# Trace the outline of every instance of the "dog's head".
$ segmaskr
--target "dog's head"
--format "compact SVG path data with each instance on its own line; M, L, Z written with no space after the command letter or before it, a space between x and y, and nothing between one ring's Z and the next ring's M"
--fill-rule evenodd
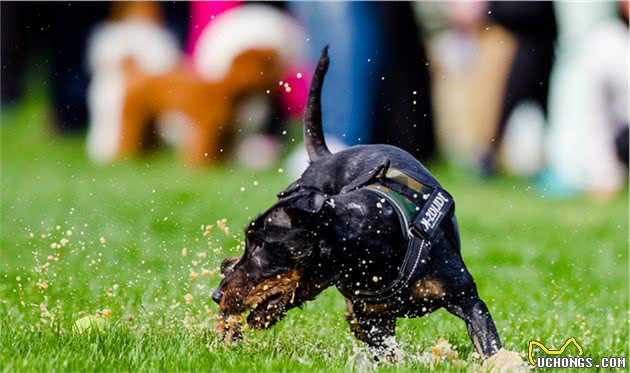
M223 315L231 315L240 314L251 308L247 323L254 328L266 328L276 323L286 311L313 298L328 286L322 267L322 251L327 250L330 222L327 211L325 195L318 191L300 191L280 200L248 225L245 230L245 253L240 257L226 259L221 266L222 280L213 295L213 300L218 303Z

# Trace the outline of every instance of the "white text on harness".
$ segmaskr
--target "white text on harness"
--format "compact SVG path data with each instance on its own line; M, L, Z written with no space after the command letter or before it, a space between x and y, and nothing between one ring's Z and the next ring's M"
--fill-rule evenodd
M436 196L432 201L431 204L420 221L426 231L429 232L434 228L439 219L444 213L442 209L449 200L439 191Z

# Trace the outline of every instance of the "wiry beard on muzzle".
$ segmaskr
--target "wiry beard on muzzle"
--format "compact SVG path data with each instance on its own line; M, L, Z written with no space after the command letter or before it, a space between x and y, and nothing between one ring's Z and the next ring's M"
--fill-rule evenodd
M267 328L273 325L283 317L285 312L290 308L293 308L296 300L296 292L300 284L301 275L300 271L295 270L277 276L264 281L256 286L245 300L245 304L252 308L251 312L247 318L247 322L251 327L261 329Z
M235 288L228 285L220 303L220 313L215 328L227 342L235 341L241 338L243 329L244 314L248 309L252 309L246 319L248 327L259 329L268 328L281 320L287 310L297 306L296 292L300 285L301 271L293 270L267 278L252 287L248 286L249 290L243 287Z

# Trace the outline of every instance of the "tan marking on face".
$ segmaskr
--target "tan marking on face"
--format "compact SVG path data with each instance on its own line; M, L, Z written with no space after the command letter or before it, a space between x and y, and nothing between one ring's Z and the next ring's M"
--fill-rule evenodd
M244 301L245 305L250 306L262 303L267 298L273 295L280 294L291 294L291 299L299 285L301 277L301 271L294 270L265 280L254 287L247 296Z
M444 288L440 282L435 279L429 278L424 278L417 281L413 286L413 291L416 296L421 298L438 299L444 297L446 294Z
M290 304L294 299L296 290L300 285L300 280L302 276L300 271L295 270L286 273L280 274L254 285L251 289L235 288L228 287L225 292L221 304L222 315L218 319L215 325L215 329L228 340L233 339L239 339L242 332L241 324L245 319L244 312L250 307L255 308L267 299L272 296L280 294L282 297L283 304ZM278 316L277 312L272 310L267 315L270 320Z

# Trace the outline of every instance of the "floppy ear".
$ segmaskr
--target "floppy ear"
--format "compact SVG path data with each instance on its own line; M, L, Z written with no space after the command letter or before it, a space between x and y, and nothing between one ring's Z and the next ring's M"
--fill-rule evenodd
M266 218L266 224L279 227L288 229L292 227L291 218L284 207L276 207L270 211Z
M319 213L322 209L327 198L327 196L320 192L316 191L308 191L308 192L297 194L293 204L288 206L289 211L300 212L310 214L314 214Z
M310 191L302 191L294 194L282 201L269 212L266 223L270 225L277 226L283 228L291 228L299 221L305 219L313 219L322 211L328 196L320 192L308 190Z

